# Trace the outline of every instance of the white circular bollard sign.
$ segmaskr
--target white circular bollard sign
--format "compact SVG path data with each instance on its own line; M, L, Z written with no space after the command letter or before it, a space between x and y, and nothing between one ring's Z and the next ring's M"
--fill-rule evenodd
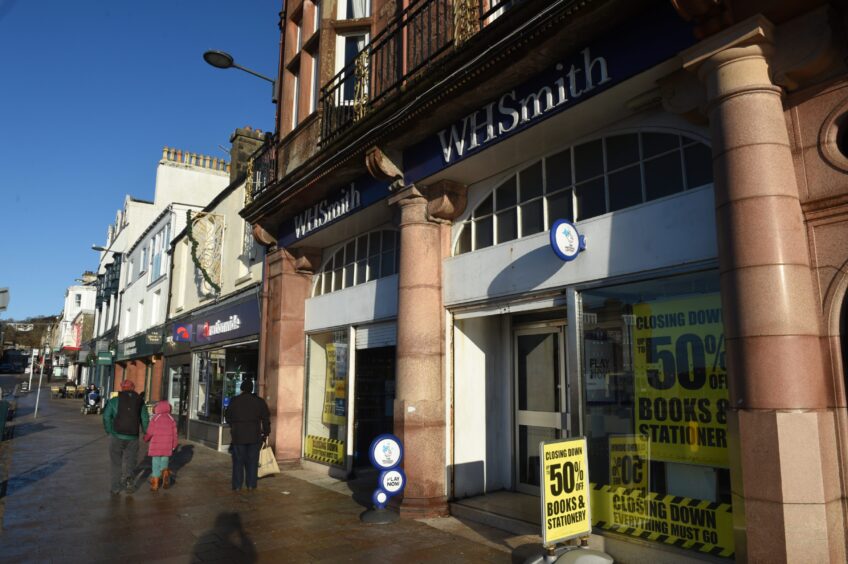
M403 472L399 469L394 469L392 470L384 471L380 477L381 488L390 495L394 495L403 489L406 480Z
M392 435L380 435L373 443L369 454L373 465L379 469L388 470L394 468L401 462L403 455L403 450L399 440Z
M574 225L565 220L557 220L550 229L550 244L556 255L564 261L570 261L575 259L581 251L585 250L586 246L585 238L579 233Z

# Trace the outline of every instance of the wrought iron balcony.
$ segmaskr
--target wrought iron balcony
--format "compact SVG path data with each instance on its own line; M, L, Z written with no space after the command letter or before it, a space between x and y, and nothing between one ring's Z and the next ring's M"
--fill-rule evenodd
M451 46L458 47L522 0L418 0L412 2L321 89L322 122L321 143L326 144L362 118L388 95L413 80L424 75L424 70L434 65Z
M277 171L276 166L276 143L274 139L269 139L252 154L248 161L245 194L245 205L248 205L276 180Z

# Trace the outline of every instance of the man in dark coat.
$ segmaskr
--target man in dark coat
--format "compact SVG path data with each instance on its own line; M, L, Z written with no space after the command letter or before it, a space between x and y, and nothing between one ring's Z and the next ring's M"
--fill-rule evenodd
M143 434L146 430L149 420L149 415L144 403L144 397L135 392L134 382L126 380L121 383L121 390L116 397L110 399L107 403L103 413L103 422L106 433L110 435L110 444L109 448L111 463L111 491L113 495L119 495L123 489L128 493L133 493L135 489L135 482L134 471L137 463L139 428Z
M232 399L225 412L226 421L230 424L231 436L231 450L233 462L232 479L232 490L239 491L245 481L249 492L257 487L259 454L262 442L270 432L270 416L268 406L264 400L253 393L253 380L246 379L242 383L240 388L242 393Z

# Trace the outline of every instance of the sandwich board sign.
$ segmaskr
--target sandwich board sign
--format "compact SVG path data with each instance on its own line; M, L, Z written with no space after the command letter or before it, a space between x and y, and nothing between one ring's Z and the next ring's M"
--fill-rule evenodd
M547 547L572 539L590 535L592 528L591 521L590 492L588 471L587 442L585 436L552 441L542 441L539 450L542 457L540 468L542 533L543 545Z

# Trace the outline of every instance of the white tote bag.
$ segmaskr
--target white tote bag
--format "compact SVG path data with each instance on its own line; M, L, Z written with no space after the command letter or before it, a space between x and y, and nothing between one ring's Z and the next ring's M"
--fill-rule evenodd
M259 456L258 476L260 478L280 473L280 470L276 460L274 452L267 439L265 440L261 448Z

